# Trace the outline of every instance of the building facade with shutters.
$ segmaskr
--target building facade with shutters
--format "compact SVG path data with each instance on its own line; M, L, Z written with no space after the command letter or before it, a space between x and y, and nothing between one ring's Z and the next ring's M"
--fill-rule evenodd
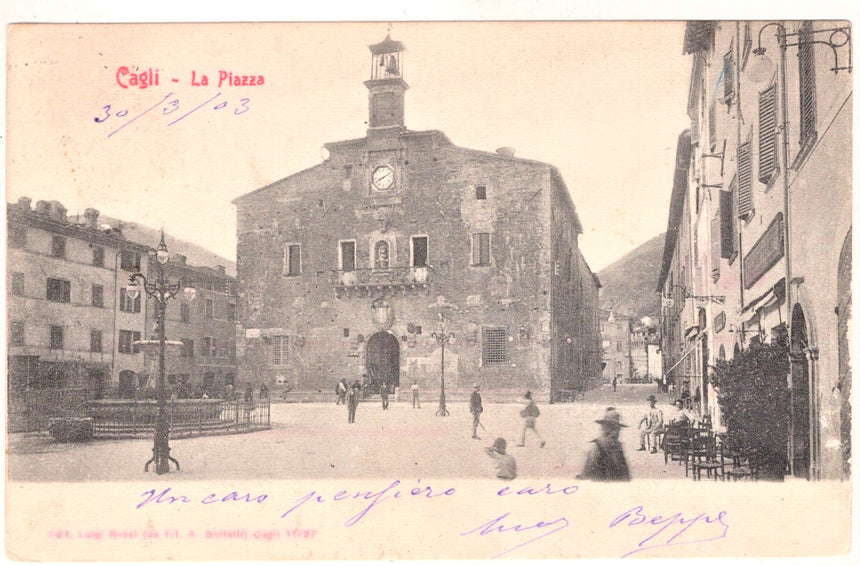
M769 342L779 335L788 336L791 352L789 461L793 475L814 479L845 477L850 453L850 371L847 330L851 315L850 282L852 72L848 23L811 21L782 22L697 22L688 23L683 51L694 55L688 109L691 121L689 140L679 139L677 174L670 205L669 230L658 288L663 296L664 366L668 375L687 380L702 393L698 410L722 425L716 395L709 378L716 359L729 359L752 341Z
M632 320L629 316L609 310L601 312L600 324L602 343L602 358L605 363L602 374L604 383L611 383L614 379L618 384L630 382L633 376L633 366L631 354L631 336Z
M60 202L39 201L33 210L30 199L22 197L17 203L7 204L7 316L8 320L7 367L10 431L26 426L17 420L24 413L27 394L63 389L80 391L82 399L98 399L115 395L123 377L140 374L144 368L144 357L131 344L144 331L146 310L140 301L129 301L124 292L129 274L136 270L149 248L126 240L119 231L99 226L97 209L87 209L83 223L71 222Z
M552 401L600 374L597 302L599 283L577 248L581 224L559 171L549 164L516 157L509 147L493 153L457 147L440 131L412 131L404 126L404 46L389 38L371 48L371 73L368 80L370 119L366 137L325 144L329 156L319 164L236 199L238 235L237 269L244 340L240 345L239 380L261 379L275 388L332 391L338 379L365 380L372 393L383 383L408 389L415 380L426 395L440 391L443 347L445 390L464 393L477 383L500 395L521 395L528 389Z

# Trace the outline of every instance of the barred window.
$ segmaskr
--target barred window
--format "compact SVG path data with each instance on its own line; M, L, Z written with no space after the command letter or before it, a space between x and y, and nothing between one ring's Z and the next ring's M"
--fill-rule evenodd
M484 365L502 364L507 362L507 329L495 327L493 328L483 328L483 336L482 359Z
M274 336L272 339L272 365L284 365L287 363L289 352L289 336Z

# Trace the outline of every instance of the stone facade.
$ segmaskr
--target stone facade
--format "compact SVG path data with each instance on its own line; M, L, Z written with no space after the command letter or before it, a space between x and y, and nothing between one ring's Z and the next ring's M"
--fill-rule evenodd
M561 176L550 164L515 157L507 147L493 153L455 147L441 131L407 131L399 111L385 113L386 108L400 109L406 86L402 79L402 44L388 40L371 48L375 70L384 55L396 56L395 72L365 82L370 91L371 127L364 138L326 144L329 155L324 162L236 199L238 238L237 263L244 342L240 345L240 380L261 378L274 386L302 390L332 390L337 379L362 380L364 373L372 391L383 381L406 388L415 380L424 391L439 390L443 334L451 340L445 344L445 388L465 392L476 382L490 391L524 392L527 388L555 401L570 381L583 381L599 374L596 312L599 283L579 253L577 240L582 228Z

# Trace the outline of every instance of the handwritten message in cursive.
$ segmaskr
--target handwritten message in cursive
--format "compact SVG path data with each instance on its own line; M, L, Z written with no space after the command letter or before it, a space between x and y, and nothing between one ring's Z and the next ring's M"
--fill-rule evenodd
M375 509L402 506L405 502L423 500L455 500L459 492L449 485L437 486L423 480L403 481L397 479L373 488L346 488L328 491L310 490L297 497L291 496L284 505L273 494L241 491L225 493L206 492L196 495L184 494L171 487L147 490L140 494L135 509L171 506L199 505L210 506L238 506L276 512L280 519L292 518L299 509L328 508L346 510L344 528L355 528ZM493 490L482 509L490 509L483 517L467 519L470 523L465 528L452 520L450 528L461 537L492 541L497 550L492 558L504 557L568 529L575 520L575 497L581 488L576 485L545 485L509 484ZM705 543L725 539L728 533L727 511L719 511L715 515L703 512L691 513L674 512L664 515L646 511L643 505L636 505L622 512L609 522L608 528L633 533L637 542L635 548L623 554L621 558L657 548ZM600 510L588 509L587 523L590 533ZM516 510L509 505L525 498L536 503L528 506L516 505ZM500 506L495 509L490 501L496 501ZM246 538L260 538L252 534Z

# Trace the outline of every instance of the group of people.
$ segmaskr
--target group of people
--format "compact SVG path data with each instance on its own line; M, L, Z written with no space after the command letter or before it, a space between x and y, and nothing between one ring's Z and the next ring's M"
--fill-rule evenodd
M365 388L357 378L352 385L348 384L346 378L342 378L335 386L335 391L337 399L336 405L346 404L348 408L348 423L354 423L356 410ZM390 398L391 391L387 382L383 382L380 386L379 391L383 410L389 410ZM419 394L419 386L415 380L411 387L413 408L421 409Z

